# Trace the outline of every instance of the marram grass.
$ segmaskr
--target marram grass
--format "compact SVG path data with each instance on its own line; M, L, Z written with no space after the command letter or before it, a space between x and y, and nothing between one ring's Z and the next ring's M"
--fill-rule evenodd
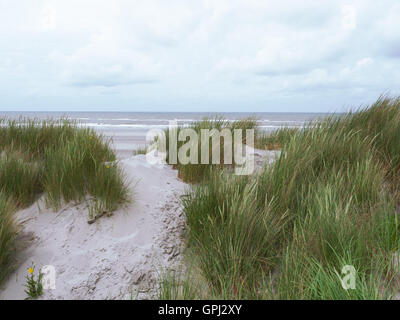
M400 98L381 97L372 106L343 115L330 117L313 123L302 130L277 132L272 136L270 145L276 144L282 151L280 156L272 165L265 167L260 174L246 177L233 176L222 171L207 171L208 178L193 186L182 199L189 226L188 252L194 253L199 271L192 277L204 279L202 285L208 290L197 290L189 275L180 280L179 285L186 292L197 293L186 296L191 299L207 298L226 299L389 299L399 293L399 269L394 262L400 248L399 194L400 186ZM351 265L355 271L355 289L344 290L341 282L342 268ZM173 287L178 281L163 281L162 296L183 298ZM168 294L166 290L175 290Z
M297 134L301 130L297 128L293 128L285 127L278 130L269 133L263 132L259 133L256 140L255 147L259 149L274 150L281 150L283 146L289 142L293 136Z
M183 181L191 183L197 183L207 176L209 169L216 169L233 167L234 163L233 159L230 160L231 164L226 164L224 157L224 138L220 137L220 149L218 150L220 162L215 164L212 163L212 154L211 150L216 150L217 146L213 145L213 141L212 135L210 135L209 142L209 154L205 156L208 157L208 164L202 164L202 151L201 147L202 143L202 137L201 130L206 129L211 130L215 129L221 132L222 130L226 129L230 131L233 137L235 129L242 129L242 139L245 144L246 138L246 129L254 129L256 136L258 132L257 125L257 119L250 117L234 121L230 121L218 116L214 118L205 118L199 121L194 122L188 126L178 126L175 128L165 130L166 141L167 163L172 164L174 168L178 170L178 177L182 179ZM197 164L187 163L189 164L176 163L172 163L171 156L169 153L170 143L169 139L171 130L175 131L176 137L179 137L179 133L186 128L191 129L196 132L198 139ZM181 150L182 145L189 141L188 136L186 141L177 141L177 150ZM232 138L232 154L234 151L234 147L233 140Z
M12 269L12 256L13 258L15 240L17 232L17 228L14 219L14 214L16 210L12 199L8 197L2 192L0 192L0 272L0 284L2 282Z
M16 209L26 207L32 204L40 195L44 195L47 206L58 210L64 203L88 201L91 221L102 215L111 213L130 201L129 186L110 146L110 142L91 129L81 127L76 123L65 119L57 120L46 120L24 119L16 120L0 119L0 281L4 276L12 263L10 262L16 228L12 215Z

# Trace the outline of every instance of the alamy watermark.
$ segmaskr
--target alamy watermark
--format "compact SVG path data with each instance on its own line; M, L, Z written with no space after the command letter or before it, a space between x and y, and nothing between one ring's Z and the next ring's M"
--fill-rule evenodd
M253 173L254 169L254 153L251 148L254 146L254 129L231 129L225 128L220 130L214 129L200 129L200 134L191 128L178 128L177 121L170 121L168 130L154 129L147 132L146 141L150 145L149 150L146 155L147 162L151 164L160 164L166 161L168 150L168 163L173 165L176 164L196 164L235 165L234 173L237 175L249 175ZM221 156L221 138L223 138L223 152ZM167 131L168 137L166 136Z
M42 267L40 272L43 275L41 281L42 285L44 290L55 290L56 288L56 270L54 266L52 265L46 265Z
M346 265L342 268L341 272L344 277L342 278L338 275L341 282L342 288L346 290L352 289L352 290L356 289L356 271L353 265Z

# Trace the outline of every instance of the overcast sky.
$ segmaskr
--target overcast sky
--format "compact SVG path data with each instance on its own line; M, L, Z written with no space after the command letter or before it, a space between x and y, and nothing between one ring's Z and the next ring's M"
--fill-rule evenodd
M394 95L400 93L400 0L351 1L308 0L184 0L180 1L170 0L0 0L0 110L109 111L220 111L311 112L342 111L372 102L382 93L389 92Z

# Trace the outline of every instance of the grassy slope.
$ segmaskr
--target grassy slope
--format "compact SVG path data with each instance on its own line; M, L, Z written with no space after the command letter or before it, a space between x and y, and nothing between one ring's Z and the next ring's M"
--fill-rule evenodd
M109 141L105 141L92 130L78 127L75 123L64 120L55 121L51 120L40 122L35 120L21 119L17 122L1 118L0 123L0 229L0 281L9 269L16 229L13 219L13 213L19 208L27 207L33 203L37 196L43 193L48 206L57 209L64 203L71 201L79 202L85 200L89 200L89 211L92 219L105 213L113 211L129 200L128 185L124 178L121 170L115 161L115 153L110 149Z
M174 286L182 285L183 291L175 290L171 295L171 282L164 281L161 297L172 296L179 298L332 299L367 299L386 298L392 294L396 284L395 271L392 264L393 256L399 249L399 223L395 208L399 205L400 147L400 99L391 99L382 97L368 109L358 111L339 118L335 117L320 122L305 130L281 134L274 137L281 137L282 155L272 166L266 167L260 175L249 177L237 177L214 171L199 185L193 187L183 202L189 225L189 252L194 254L197 268L191 280L173 281ZM355 290L344 290L338 278L344 265L353 265L357 272ZM195 283L200 274L202 281ZM186 297L182 292L191 292Z

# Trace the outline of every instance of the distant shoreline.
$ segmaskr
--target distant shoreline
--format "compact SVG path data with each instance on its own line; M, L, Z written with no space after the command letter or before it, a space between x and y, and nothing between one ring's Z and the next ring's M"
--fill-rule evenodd
M124 159L131 156L133 150L142 147L146 144L146 135L149 130L157 128L162 130L168 127L169 121L177 119L179 124L188 125L205 117L213 118L220 116L229 121L233 121L242 118L251 117L255 117L259 119L259 128L268 133L283 127L296 128L300 128L309 121L328 116L332 114L326 113L282 113L260 112L256 113L252 112L223 112L219 113L215 112L114 112L26 112L11 111L13 112L0 112L0 117L6 117L14 119L21 117L44 119L49 118L58 118L65 116L80 123L80 125L89 127L104 135L104 137L112 139L114 148L119 158Z

